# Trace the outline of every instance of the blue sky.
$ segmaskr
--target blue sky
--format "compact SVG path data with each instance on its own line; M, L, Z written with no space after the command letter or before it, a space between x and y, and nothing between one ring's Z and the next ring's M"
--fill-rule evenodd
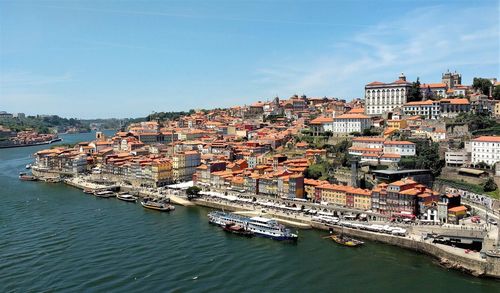
M241 105L278 96L285 98L295 94L347 98L362 97L364 84L375 80L391 82L403 71L411 81L419 76L422 82L439 82L441 73L449 69L463 73L463 84L470 84L474 76L499 77L500 42L499 31L499 1L412 1L408 0L376 1L347 0L337 1L254 1L247 0L114 1L0 1L0 111L57 114L67 117L91 118L100 117L140 117L155 111L171 111Z

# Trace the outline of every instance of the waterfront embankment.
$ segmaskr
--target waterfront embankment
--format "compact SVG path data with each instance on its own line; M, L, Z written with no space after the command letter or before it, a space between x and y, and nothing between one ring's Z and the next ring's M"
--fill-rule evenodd
M63 182L78 189L95 191L102 190L113 189L117 189L128 192L132 192L140 197L163 198L168 197L172 203L188 207L195 206L195 204L175 194L174 195L175 191L165 191L168 193L163 193L150 191L126 185L107 185L99 184L85 180L81 178L74 177L63 180L65 181Z

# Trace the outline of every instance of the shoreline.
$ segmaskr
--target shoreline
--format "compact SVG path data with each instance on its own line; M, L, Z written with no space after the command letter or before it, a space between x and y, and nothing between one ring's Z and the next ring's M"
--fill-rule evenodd
M36 146L46 145L61 141L63 141L63 139L61 138L57 138L49 141L42 142L30 144L12 145L10 145L0 146L0 149L15 148L27 147Z
M349 228L335 225L329 226L300 217L280 214L267 210L263 214L261 208L258 209L240 204L239 205L212 201L201 198L198 198L191 201L186 200L174 194L164 194L138 191L139 197L150 196L163 196L170 197L172 204L182 205L187 207L198 206L227 211L246 214L267 215L272 217L283 224L300 229L314 229L326 231L330 229L338 233L341 232L350 236L395 246L430 256L438 261L440 265L448 269L452 269L464 272L472 276L477 277L500 279L500 258L486 255L484 259L476 252L467 255L463 253L464 249L452 247L447 245L434 243L420 239L415 235L411 235L403 237L368 231ZM74 182L74 178L61 181L66 184L82 190L87 189L108 189L116 185L98 185L84 181L86 184ZM130 186L118 186L128 191L137 189Z

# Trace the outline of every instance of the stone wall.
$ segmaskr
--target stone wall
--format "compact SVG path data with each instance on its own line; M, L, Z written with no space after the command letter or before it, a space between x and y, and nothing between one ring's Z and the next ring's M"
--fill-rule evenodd
M485 260L476 260L458 255L445 250L444 245L428 243L428 242L417 241L407 237L401 237L361 230L346 228L343 229L338 226L328 227L322 224L316 223L312 223L313 228L327 230L331 228L338 233L342 231L345 234L355 237L397 246L426 254L435 257L444 267L456 269L469 273L475 276L479 276L500 278L500 259L497 259L489 257Z

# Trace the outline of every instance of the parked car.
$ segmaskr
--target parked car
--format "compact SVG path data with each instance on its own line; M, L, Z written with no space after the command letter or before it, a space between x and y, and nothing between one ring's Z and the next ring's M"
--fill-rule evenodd
M489 218L488 221L488 223L493 225L497 225L497 221L491 218Z

